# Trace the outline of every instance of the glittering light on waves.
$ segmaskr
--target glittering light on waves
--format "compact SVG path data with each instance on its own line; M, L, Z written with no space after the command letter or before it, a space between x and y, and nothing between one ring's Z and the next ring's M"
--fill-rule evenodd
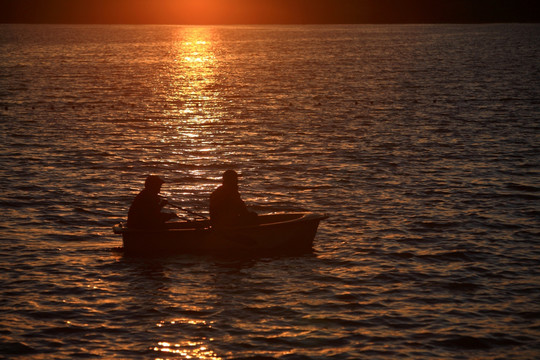
M180 356L186 359L216 360L223 359L218 356L202 342L186 341L186 342L174 344L166 342L159 342L157 346L152 350L166 354L171 354L175 356ZM155 360L162 359L162 358L159 357Z
M170 85L167 102L173 105L172 109L167 112L172 119L180 119L189 123L209 123L217 121L215 109L212 105L217 103L221 95L216 89L216 71L217 61L214 51L212 39L213 34L211 29L206 27L185 27L178 29L177 39L171 51L174 57L172 64L166 76ZM212 111L205 111L211 107Z

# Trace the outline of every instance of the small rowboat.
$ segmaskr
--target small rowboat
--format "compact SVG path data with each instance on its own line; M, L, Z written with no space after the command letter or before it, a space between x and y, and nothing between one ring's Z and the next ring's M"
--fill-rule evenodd
M329 216L312 213L277 213L279 214L258 215L258 224L220 229L212 228L209 220L199 220L167 223L165 229L149 230L127 228L123 222L113 226L114 234L122 234L124 252L128 254L160 254L183 253L208 254L239 254L258 255L292 253L303 253L312 251L313 242L320 221Z

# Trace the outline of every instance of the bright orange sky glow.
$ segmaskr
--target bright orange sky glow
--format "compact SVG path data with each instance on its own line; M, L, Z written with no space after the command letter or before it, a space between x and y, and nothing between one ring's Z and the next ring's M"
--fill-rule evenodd
M51 13L47 16L53 20L72 19L88 19L87 22L96 22L94 19L100 19L97 22L114 23L195 24L225 24L302 22L303 15L310 12L309 8L300 9L298 2L294 1L226 0L107 0L67 1L61 9L53 10L48 8L43 10ZM56 3L62 0L51 0Z
M236 0L167 0L155 1L150 6L146 0L134 0L133 11L137 13L137 18L143 18L151 15L155 22L162 23L162 22L171 23L175 22L199 24L242 23L249 19L248 23L263 23L272 22L271 19L292 20L303 13L294 2L278 1Z
M85 23L140 24L247 24L368 23L433 23L448 22L452 23L473 22L537 22L539 18L538 13L530 10L532 0L485 0L479 1L435 0L431 1L423 0L0 0L0 23Z

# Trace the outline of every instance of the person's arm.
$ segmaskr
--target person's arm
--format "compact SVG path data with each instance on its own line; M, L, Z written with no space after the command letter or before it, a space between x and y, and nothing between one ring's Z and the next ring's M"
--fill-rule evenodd
M234 205L239 215L245 215L249 213L249 212L245 203L241 198L240 194L236 192L234 200Z

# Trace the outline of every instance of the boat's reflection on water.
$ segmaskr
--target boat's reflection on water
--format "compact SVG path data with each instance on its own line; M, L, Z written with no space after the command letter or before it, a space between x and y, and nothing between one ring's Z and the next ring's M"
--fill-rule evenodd
M316 255L312 252L301 255L275 255L271 257L259 257L179 254L144 256L134 256L119 254L116 265L123 269L126 282L125 286L131 300L126 305L126 311L133 311L136 315L131 326L140 327L147 336L134 340L134 345L146 354L159 359L171 358L194 359L222 359L242 353L254 346L260 336L278 337L285 332L290 333L297 330L284 329L284 319L290 316L297 316L295 309L297 300L291 296L302 284L292 284L291 272L300 271L316 278L318 260ZM246 332L253 334L244 339L239 339L235 334ZM256 353L260 355L277 355Z

